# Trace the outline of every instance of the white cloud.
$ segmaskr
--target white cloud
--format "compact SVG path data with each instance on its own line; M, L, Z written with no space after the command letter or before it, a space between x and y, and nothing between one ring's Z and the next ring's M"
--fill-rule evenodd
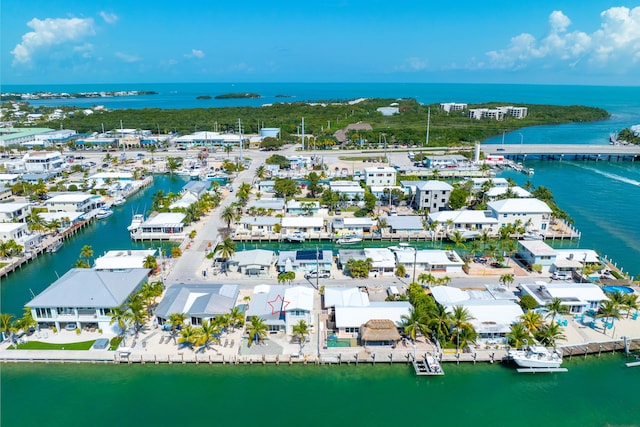
M13 65L23 64L27 65L31 63L35 54L39 51L43 51L53 46L71 42L76 42L95 34L92 18L47 18L43 20L35 18L30 21L27 24L33 31L26 33L22 36L22 42L17 45L11 52L14 56Z
M427 61L416 57L407 58L403 63L399 65L394 67L395 71L407 72L411 72L420 71L426 69L428 64Z
M116 14L103 11L102 10L99 14L107 24L112 24L118 21L119 17Z
M115 56L122 60L122 61L130 63L137 62L141 60L141 58L135 55L128 54L121 52L117 52L116 51Z
M512 38L507 48L486 53L490 61L479 66L483 68L517 69L524 68L531 64L544 61L544 66L552 66L556 63L563 63L572 67L586 59L588 64L595 67L617 66L626 68L640 60L640 6L630 9L626 7L613 7L600 14L601 21L599 29L591 33L580 31L567 31L572 22L562 11L553 11L549 17L549 31L545 36L539 39L528 33L523 33Z
M187 58L197 58L199 59L204 57L205 55L205 53L201 50L196 49L192 49L192 51L188 54L183 55Z

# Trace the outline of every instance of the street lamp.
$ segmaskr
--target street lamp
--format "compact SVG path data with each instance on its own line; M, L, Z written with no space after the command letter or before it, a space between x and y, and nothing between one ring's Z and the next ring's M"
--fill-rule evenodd
M520 140L522 146L523 144L523 134L521 133L517 133L520 135Z

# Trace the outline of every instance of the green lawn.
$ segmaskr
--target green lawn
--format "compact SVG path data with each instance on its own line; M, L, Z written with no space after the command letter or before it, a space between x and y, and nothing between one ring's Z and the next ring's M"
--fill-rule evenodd
M48 343L36 341L30 341L23 344L18 345L18 349L23 350L89 350L92 346L94 344L95 340L90 341L70 343ZM9 349L13 349L13 347L9 347Z

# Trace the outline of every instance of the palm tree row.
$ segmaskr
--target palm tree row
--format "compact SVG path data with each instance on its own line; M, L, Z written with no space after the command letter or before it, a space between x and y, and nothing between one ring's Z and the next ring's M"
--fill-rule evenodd
M512 325L507 337L509 344L517 348L522 344L536 340L547 346L555 347L558 341L565 340L566 336L562 333L563 329L556 321L556 316L564 314L568 314L569 310L567 306L562 304L561 298L554 298L546 306L547 312L546 317L552 319L547 322L543 316L538 312L532 310L525 313L520 317L520 321Z
M175 341L179 331L180 338L176 341L181 344L193 349L195 346L200 347L199 351L205 351L210 348L211 344L220 344L220 335L229 328L234 329L244 322L244 313L237 307L233 307L229 313L216 316L211 319L203 319L200 326L192 325L188 325L183 328L186 319L184 313L172 313L168 320L171 325L172 335Z
M11 239L6 241L0 241L0 258L8 258L22 254L23 246L18 244L15 240Z
M132 326L137 337L147 319L152 315L156 298L162 295L163 290L163 286L161 282L153 282L151 283L144 283L139 290L132 295L126 303L119 307L112 309L110 324L116 324L123 339L127 329Z
M409 285L409 299L413 306L409 314L402 316L403 325L405 334L414 342L419 333L425 337L432 336L442 344L446 342L456 343L457 347L464 348L474 343L477 339L477 333L471 322L473 318L465 307L459 306L454 307L452 312L447 311L445 307L435 302L429 295L425 294L423 288L415 282Z

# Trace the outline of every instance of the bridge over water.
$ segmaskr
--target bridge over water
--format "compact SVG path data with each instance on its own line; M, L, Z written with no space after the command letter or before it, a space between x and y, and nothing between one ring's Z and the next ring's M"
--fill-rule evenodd
M640 160L640 146L636 145L598 145L576 144L485 144L481 146L481 151L486 155L501 155L508 159L515 160L558 160L607 161L633 161Z

